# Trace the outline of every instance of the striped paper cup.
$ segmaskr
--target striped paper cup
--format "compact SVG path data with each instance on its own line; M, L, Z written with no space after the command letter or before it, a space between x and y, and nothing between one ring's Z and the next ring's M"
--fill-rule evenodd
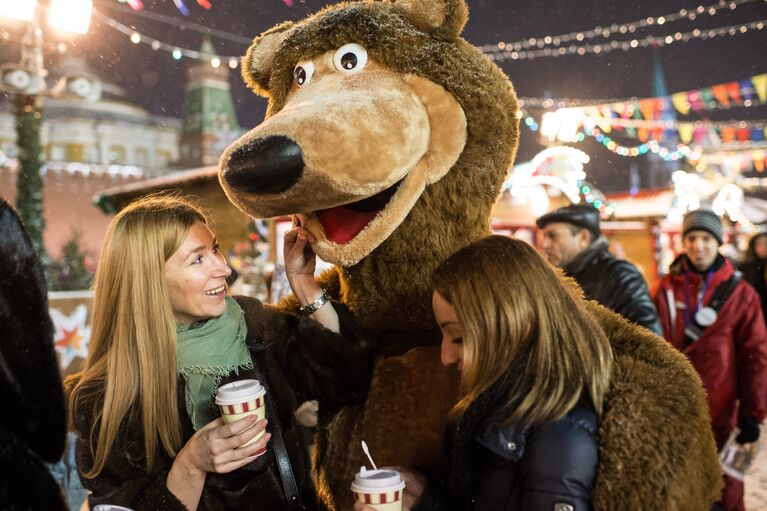
M402 511L402 504L403 492L405 485L398 471L385 469L379 470L368 470L363 466L351 486L355 500L366 504L379 511Z
M226 423L231 423L250 415L255 414L259 420L264 419L266 415L265 402L264 398L266 391L259 381L254 379L247 379L237 381L221 386L218 390L215 400ZM241 447L249 445L257 441L264 433L263 431ZM267 450L265 449L257 454L262 454Z

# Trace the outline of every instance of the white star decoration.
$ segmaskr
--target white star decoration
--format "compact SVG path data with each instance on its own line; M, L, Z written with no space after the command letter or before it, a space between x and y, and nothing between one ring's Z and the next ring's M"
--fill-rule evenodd
M79 304L72 314L67 316L57 309L51 309L50 314L55 327L54 346L59 355L59 363L62 371L66 369L74 358L78 357L83 358L87 356L90 337L90 326L86 324L87 314L87 307L83 304Z

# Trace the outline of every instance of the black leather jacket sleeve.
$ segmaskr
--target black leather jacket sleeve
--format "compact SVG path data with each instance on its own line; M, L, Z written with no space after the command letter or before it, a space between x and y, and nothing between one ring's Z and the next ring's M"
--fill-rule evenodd
M661 337L663 334L656 310L651 298L646 282L638 270L631 263L621 260L615 260L610 266L609 279L610 299L613 305L612 309L627 319L649 329Z
M662 328L646 282L636 267L628 261L617 259L605 250L592 256L587 263L576 271L567 273L575 278L583 290L586 298L594 300L616 312L625 318L646 328L659 335L663 335Z

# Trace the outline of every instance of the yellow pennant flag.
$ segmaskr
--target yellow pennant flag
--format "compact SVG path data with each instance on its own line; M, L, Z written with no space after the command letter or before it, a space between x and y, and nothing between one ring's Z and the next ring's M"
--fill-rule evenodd
M674 106L682 115L688 115L691 106L688 100L688 96L687 92L680 92L672 95L671 99Z
M678 123L678 131L680 139L684 144L689 144L692 140L694 133L695 128L693 123Z
M609 120L601 116L596 119L597 124L601 130L605 133L610 133L612 130L612 125Z
M755 76L751 80L758 96L760 101L763 103L767 101L767 73Z

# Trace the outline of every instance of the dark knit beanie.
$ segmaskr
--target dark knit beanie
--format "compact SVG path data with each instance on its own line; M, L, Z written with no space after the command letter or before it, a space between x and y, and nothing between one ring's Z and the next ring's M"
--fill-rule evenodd
M723 243L723 229L721 220L715 212L709 209L699 209L688 212L684 217L683 222L683 237L689 232L695 230L703 230L715 237L720 245Z

